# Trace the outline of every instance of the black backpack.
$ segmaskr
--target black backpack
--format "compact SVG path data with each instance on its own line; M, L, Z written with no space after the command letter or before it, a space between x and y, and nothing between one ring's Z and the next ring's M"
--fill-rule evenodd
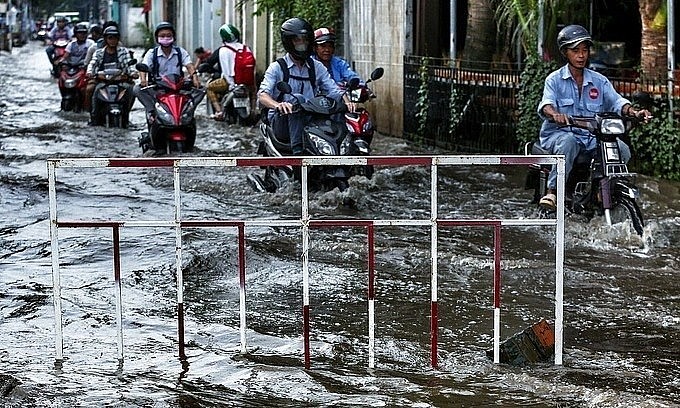
M289 77L301 81L310 81L314 95L316 95L316 79L315 66L314 62L311 57L306 59L309 70L309 77L302 77L294 75L290 75L290 72L286 63L284 59L282 58L277 59L276 61L280 66L283 73L283 81L288 83ZM282 99L283 95L279 95L279 99Z
M159 78L159 68L158 57L157 53L159 46L153 47L152 61L152 65L151 70L154 78ZM176 51L178 58L178 67L180 74L182 71L182 55L179 47L173 45L173 49Z

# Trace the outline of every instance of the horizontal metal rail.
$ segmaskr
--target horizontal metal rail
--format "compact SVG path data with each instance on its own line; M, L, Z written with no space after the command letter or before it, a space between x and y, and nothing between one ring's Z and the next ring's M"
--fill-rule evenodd
M238 228L238 259L240 294L240 318L241 352L246 353L245 264L245 228L250 227L272 226L300 228L302 236L303 310L303 335L305 367L310 368L309 315L309 228L336 227L365 227L367 232L368 262L369 367L373 368L375 363L374 268L374 228L381 226L429 226L431 231L431 364L437 368L438 323L437 260L438 229L445 227L492 227L494 236L494 277L493 281L494 333L494 362L499 363L500 328L501 226L547 226L556 228L555 255L556 270L555 295L555 364L562 365L564 226L564 203L559 199L556 219L451 219L438 217L438 166L473 165L523 165L538 164L557 165L559 197L564 195L564 156L525 156L461 155L455 156L383 156L361 157L293 157L269 158L253 157L147 158L77 158L51 159L47 161L49 187L50 223L55 321L56 359L59 365L63 359L63 337L58 234L59 228L111 228L113 234L114 268L118 330L118 363L123 364L122 323L122 304L119 237L120 227L163 227L174 228L176 245L175 262L177 281L177 300L179 357L185 361L182 256L182 228ZM431 171L430 212L428 218L416 219L313 219L309 213L309 197L307 187L307 167L320 165L429 166ZM180 172L182 168L201 167L248 167L272 166L301 166L301 217L296 219L208 220L183 220L180 213L181 203ZM174 216L172 220L59 220L57 213L56 168L172 168L174 181Z

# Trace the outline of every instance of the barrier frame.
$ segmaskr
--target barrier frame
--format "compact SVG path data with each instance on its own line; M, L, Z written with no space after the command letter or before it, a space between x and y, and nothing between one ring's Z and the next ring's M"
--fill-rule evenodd
M240 352L246 354L245 228L251 226L300 227L302 236L303 311L303 343L305 369L311 366L309 332L310 318L309 289L309 228L361 226L367 228L368 260L368 368L375 368L375 299L374 234L376 226L430 226L431 246L431 311L430 320L431 366L437 369L438 323L438 227L481 226L493 226L494 259L493 290L494 339L493 344L494 363L500 363L501 247L501 231L503 226L555 226L555 365L563 365L563 274L564 252L564 201L558 199L556 219L533 218L527 219L439 219L438 214L438 167L454 165L519 165L542 164L556 165L558 197L564 197L565 181L565 156L481 155L457 155L453 156L383 156L361 157L287 157L271 158L249 157L138 158L47 159L54 309L55 313L55 340L56 362L60 366L63 361L63 332L58 234L59 228L112 228L113 244L118 356L119 366L123 365L122 296L120 257L120 227L175 227L175 264L177 284L178 340L179 358L185 362L182 252L182 228L234 227L238 229L238 272L239 276ZM430 167L430 218L424 219L359 220L355 219L312 219L309 212L309 194L307 186L308 167L319 165L363 165L386 166L414 165ZM296 219L214 220L182 220L181 213L180 169L194 167L256 167L269 165L301 166L301 217ZM56 168L122 168L144 168L169 167L173 168L174 212L173 220L126 221L59 220L57 210Z

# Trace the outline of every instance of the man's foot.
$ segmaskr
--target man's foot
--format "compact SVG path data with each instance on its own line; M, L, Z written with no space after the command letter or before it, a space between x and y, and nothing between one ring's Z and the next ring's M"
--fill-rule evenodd
M546 210L555 211L557 207L557 200L556 195L552 192L548 192L545 196L541 198L539 202L539 206Z

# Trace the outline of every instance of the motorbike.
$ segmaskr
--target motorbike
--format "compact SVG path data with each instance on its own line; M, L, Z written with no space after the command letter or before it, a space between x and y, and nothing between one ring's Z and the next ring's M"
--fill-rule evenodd
M181 75L173 74L162 76L156 79L155 84L142 89L151 88L155 90L155 111L147 113L147 132L143 132L140 141L140 146L144 153L151 148L157 152L164 151L169 154L173 152L188 152L192 150L195 143L196 131L195 110L205 95L205 89L195 89L191 80ZM145 63L139 63L136 67L138 71L150 73L150 69Z
M68 62L61 62L59 65L59 72L58 85L62 99L61 102L61 110L78 112L82 111L84 102L85 92L87 84L86 70L83 62L72 64Z
M323 95L319 95L308 100L301 94L293 94L290 85L285 82L279 82L276 89L285 94L290 94L294 97L293 114L305 114L311 117L303 132L303 142L304 150L301 156L340 156L349 154L351 139L346 125L340 121L333 120L333 118L343 114L346 109L345 105ZM342 192L349 187L348 180L351 176L348 166L328 166L310 166L308 172L308 186L311 191L329 191L337 187ZM275 192L292 180L300 179L299 169L291 166L271 166L264 167L265 172L264 177L254 173L247 176L247 180L253 189L258 192ZM259 129L262 137L257 153L265 157L281 157L293 155L288 137L283 138L275 135L268 120L264 114Z
M229 88L228 92L223 95L220 101L225 121L229 124L238 124L244 126L249 126L255 122L256 114L253 108L253 98L250 91L246 85L241 84L237 84ZM198 68L198 73L204 73L211 74L211 79L207 82L209 83L220 78L220 73L216 68L207 63L201 63Z
M64 55L66 51L66 47L70 41L68 39L60 38L53 42L54 47L52 53L53 57L53 61L57 61L61 59ZM52 66L51 74L56 78L58 77L58 68L60 67L56 66Z
M98 83L93 98L97 98L98 104L97 112L93 112L93 125L118 128L125 128L128 126L131 101L134 95L129 95L128 88L121 86L125 83L129 83L130 79L123 72L115 63L105 63L103 69L97 73ZM129 64L133 65L137 62L133 58ZM100 88L99 83L105 84Z
M596 215L605 217L607 224L611 225L629 219L633 228L638 235L643 235L644 221L638 203L639 191L635 184L636 175L629 172L623 159L616 138L626 138L631 128L643 119L632 117L623 117L615 113L606 112L597 114L593 117L573 116L569 118L569 126L588 130L597 141L596 153L593 158L577 157L565 185L565 208L571 213L584 215L589 221ZM532 164L529 169L526 180L525 189L534 191L532 203L537 204L542 196L547 193L547 179L552 166ZM550 152L540 147L539 142L530 142L525 147L525 155L550 155Z
M370 148L375 130L373 121L368 111L362 106L357 106L356 112L346 112L344 116L346 125L348 129L350 141L348 144L349 148L347 155L354 156L368 156L372 152ZM371 82L380 79L384 74L384 69L378 66L370 75L370 79L363 84L353 81L343 85L351 102L358 104L362 104L376 97L368 85ZM352 176L357 175L364 176L371 179L375 169L370 165L364 166L352 166L349 171Z

